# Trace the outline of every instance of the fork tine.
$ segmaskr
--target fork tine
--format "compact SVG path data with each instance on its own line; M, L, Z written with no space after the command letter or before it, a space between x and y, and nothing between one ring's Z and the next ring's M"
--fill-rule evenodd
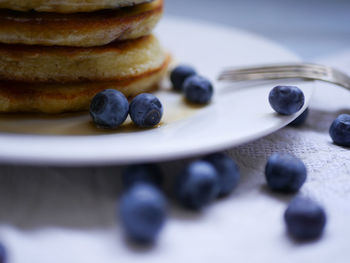
M259 73L239 74L235 74L224 76L219 76L219 80L234 81L254 80L273 79L294 78L316 79L324 79L325 76L322 74L311 74L307 72L267 72L269 73L263 72L265 73Z
M302 64L298 63L300 64L274 64L268 65L256 66L241 68L234 67L232 68L228 68L224 69L224 72L234 71L235 72L246 72L250 71L257 72L263 71L286 70L305 69L316 70L325 71L328 69L324 66L315 64L308 63Z
M248 74L267 73L284 73L293 72L298 73L302 72L312 74L314 74L326 76L328 73L327 71L310 69L308 68L303 69L301 68L288 68L282 69L274 68L276 69L264 70L255 70L237 71L239 70L224 71L220 74L219 79L232 76L233 75L243 75Z
M218 80L233 80L238 78L242 78L249 79L252 77L256 78L260 77L263 78L263 77L268 75L279 76L291 76L289 75L298 76L306 76L314 78L325 78L328 76L327 72L318 71L310 70L281 70L277 69L273 71L258 71L236 72L238 71L224 72L218 76Z
M271 67L250 68L240 69L234 69L224 70L220 75L220 77L223 77L227 75L240 74L264 73L277 72L304 72L306 71L312 73L324 74L325 75L329 73L329 70L325 67L314 67L306 66L294 65L290 65L292 66L288 66L278 67L279 66Z

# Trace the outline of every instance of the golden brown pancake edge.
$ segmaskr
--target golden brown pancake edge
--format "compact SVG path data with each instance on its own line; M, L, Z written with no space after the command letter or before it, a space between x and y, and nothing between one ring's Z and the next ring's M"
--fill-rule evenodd
M106 46L87 48L61 47L46 47L36 46L0 44L0 80L26 82L57 82L62 83L66 82L99 81L116 81L142 74L142 73L159 67L163 62L166 55L156 37L150 35L138 39L121 42L114 42Z
M34 10L40 12L70 13L85 12L91 12L104 9L112 9L119 8L136 5L143 3L153 1L151 0L0 0L0 8L2 8L20 11L29 11Z
M138 38L150 34L162 16L163 10L163 0L155 0L153 2L115 10L108 10L91 13L66 14L60 14L29 12L18 12L6 10L0 10L0 43L35 45L88 47L105 45L114 41L118 41Z
M6 81L0 81L0 112L36 112L52 114L87 110L90 102L95 94L106 89L115 89L121 91L126 97L131 98L141 93L154 91L166 72L171 59L168 55L161 65L157 68L136 76L124 80L104 82L70 83L61 84L29 83L10 82Z

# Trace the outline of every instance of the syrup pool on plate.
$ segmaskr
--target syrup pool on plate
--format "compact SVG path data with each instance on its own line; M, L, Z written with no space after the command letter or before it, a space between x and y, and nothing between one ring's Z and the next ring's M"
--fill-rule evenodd
M97 135L110 134L127 133L144 131L133 124L129 117L120 127L114 130L107 130L96 128L93 123L88 113L84 112L79 113L68 113L52 115L34 114L0 114L0 133L36 134L41 135ZM200 107L191 106L185 102L181 93L172 92L166 89L162 89L154 94L162 101L164 108L164 114L160 124L151 129L156 129L187 118L199 111Z

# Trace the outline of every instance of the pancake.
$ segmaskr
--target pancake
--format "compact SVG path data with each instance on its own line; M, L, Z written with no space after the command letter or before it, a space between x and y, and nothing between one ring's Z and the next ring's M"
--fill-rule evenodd
M64 14L43 13L31 12L20 12L5 10L0 10L0 43L13 44L40 45L47 45L87 47L98 46L104 45L116 40L123 40L134 39L142 36L149 35L161 17L163 12L163 0L156 0L151 3L147 3L131 7L114 10L101 11L92 13Z
M82 12L88 12L106 9L118 8L140 4L145 2L149 2L151 0L0 0L0 8L22 11L26 11L35 10L41 12L71 13Z
M0 112L37 112L53 114L57 113L79 111L87 110L91 100L95 94L103 90L112 88L121 91L130 99L140 93L146 92L150 92L156 89L159 82L165 74L171 57L167 56L159 67L123 80L106 82L69 83L65 84L24 83L10 82L0 82Z
M49 47L18 45L12 45L0 44L0 80L27 82L62 82L103 81L117 81L136 76L160 67L164 61L166 54L162 49L159 42L154 36L150 35L139 39L120 42L114 42L108 45L100 47L88 48L58 47Z

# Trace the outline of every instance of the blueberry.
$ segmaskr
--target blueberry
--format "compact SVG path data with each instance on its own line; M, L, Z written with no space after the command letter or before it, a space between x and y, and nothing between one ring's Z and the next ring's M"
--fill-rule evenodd
M203 161L195 161L188 165L183 172L177 179L175 190L177 200L184 206L191 209L200 209L211 202L218 196L219 190L219 178L215 168L209 162Z
M201 76L197 75L194 75L187 78L184 83L183 88L186 99L190 102L198 104L205 104L209 103L213 95L213 87L210 81L207 79Z
M275 86L271 91L269 95L269 102L272 108L278 113L284 115L291 115L297 112L303 107L305 100L304 94L303 93L298 87L292 86Z
M163 177L160 168L155 164L140 164L136 165L132 165L125 168L122 173L122 182L125 189L129 188L136 183L141 182L145 182L150 183L156 186L160 187L162 183L163 179Z
M307 108L304 112L293 121L289 124L289 126L293 126L295 127L300 126L304 124L307 118L309 113L309 109Z
M295 192L299 190L306 180L307 172L306 168L303 162L297 158L291 155L275 153L269 159L266 166L265 173L266 178L269 188L276 191L285 192Z
M147 93L143 93L135 97L132 101L130 105L130 109L129 113L132 120L136 125L143 128L147 128L152 127L158 124L162 118L163 112L163 107L161 103L158 98L151 94Z
M350 115L348 114L341 114L334 120L330 128L329 132L331 137L335 144L336 144L341 146L350 147Z
M0 244L0 263L6 263L7 261L7 255L6 250L3 244L1 242Z
M170 79L173 85L173 88L178 91L181 91L183 88L183 84L187 77L197 74L196 73L196 72L191 66L185 65L180 65L173 69L170 75Z
M145 243L151 243L156 240L166 220L166 202L165 198L158 188L150 184L144 183L139 183L134 185L122 195L120 206L120 212L121 222L124 228L126 235L133 241Z
M326 214L323 208L318 204L310 199L303 197L296 197L290 202L286 211L285 212L284 217L286 224L288 233L294 238L301 241L305 241L315 239L321 236L325 227L326 223Z
M237 165L229 156L223 153L215 153L205 157L204 160L205 160L211 163L215 168L218 174L219 180L219 184L220 188L219 192L219 196L223 196L227 195L233 191L233 190L238 184L240 177L239 167Z
M98 127L105 128L109 128L114 129L121 125L127 118L129 109L129 105L128 101L124 95L120 92L116 90L111 89L107 89L97 94L92 100L90 107L90 114L94 122Z

